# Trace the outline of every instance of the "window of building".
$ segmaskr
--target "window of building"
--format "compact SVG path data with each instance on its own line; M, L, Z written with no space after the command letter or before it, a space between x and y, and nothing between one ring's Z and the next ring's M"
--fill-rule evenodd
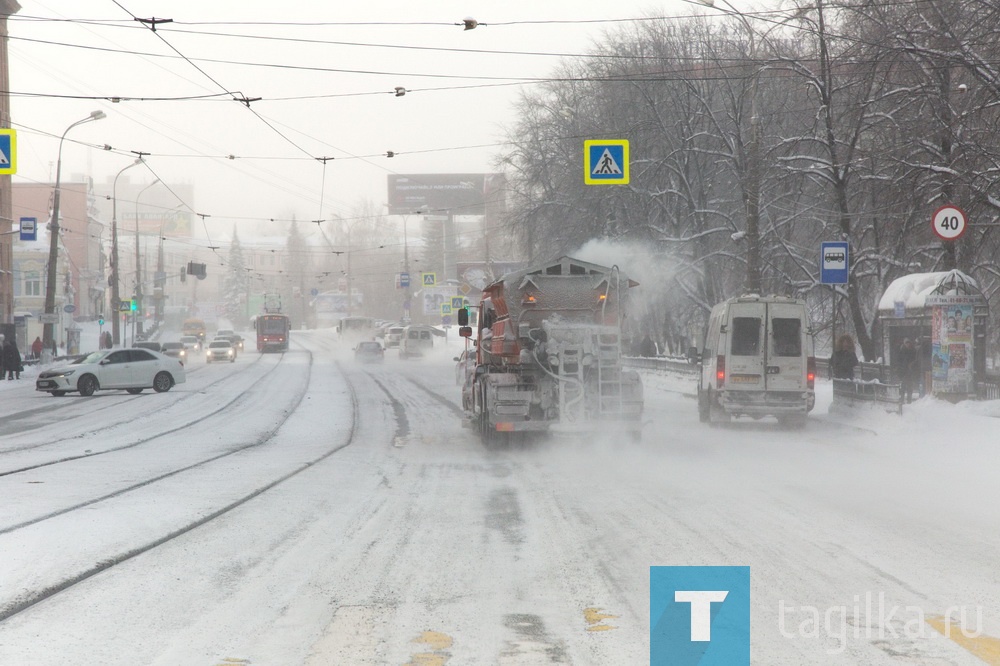
M27 297L38 296L42 296L42 286L41 273L38 271L29 271L24 274L24 286L23 295Z

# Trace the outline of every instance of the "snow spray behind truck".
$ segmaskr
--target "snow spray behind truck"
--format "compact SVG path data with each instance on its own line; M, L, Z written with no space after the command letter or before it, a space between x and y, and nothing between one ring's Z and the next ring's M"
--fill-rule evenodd
M636 372L622 370L621 320L628 290L637 285L615 267L609 268L563 256L553 262L504 275L483 290L476 336L476 369L463 389L466 417L488 444L502 443L511 433L552 431L591 434L603 430L640 436L643 396L641 380ZM461 333L470 337L473 331L466 326Z

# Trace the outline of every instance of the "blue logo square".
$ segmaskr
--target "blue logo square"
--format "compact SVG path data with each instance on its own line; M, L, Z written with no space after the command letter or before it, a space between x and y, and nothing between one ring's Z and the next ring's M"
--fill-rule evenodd
M650 666L750 666L750 568L734 566L673 566L652 566L650 572Z

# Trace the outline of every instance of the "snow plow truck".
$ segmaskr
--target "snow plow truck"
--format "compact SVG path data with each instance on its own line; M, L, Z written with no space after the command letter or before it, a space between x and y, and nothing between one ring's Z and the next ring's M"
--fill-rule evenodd
M643 389L638 373L622 369L621 323L628 290L638 284L620 272L617 266L609 268L564 256L550 263L506 274L483 289L475 334L461 310L459 314L460 335L474 338L476 363L463 388L463 402L468 426L478 430L487 445L500 445L517 433L556 432L589 436L602 431L640 438Z

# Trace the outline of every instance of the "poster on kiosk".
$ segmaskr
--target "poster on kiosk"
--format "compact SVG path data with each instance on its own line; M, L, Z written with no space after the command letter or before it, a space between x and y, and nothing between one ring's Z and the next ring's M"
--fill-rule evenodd
M973 369L973 315L974 307L980 299L974 296L929 296L925 304L931 307L931 371L934 394L971 394L975 392Z

